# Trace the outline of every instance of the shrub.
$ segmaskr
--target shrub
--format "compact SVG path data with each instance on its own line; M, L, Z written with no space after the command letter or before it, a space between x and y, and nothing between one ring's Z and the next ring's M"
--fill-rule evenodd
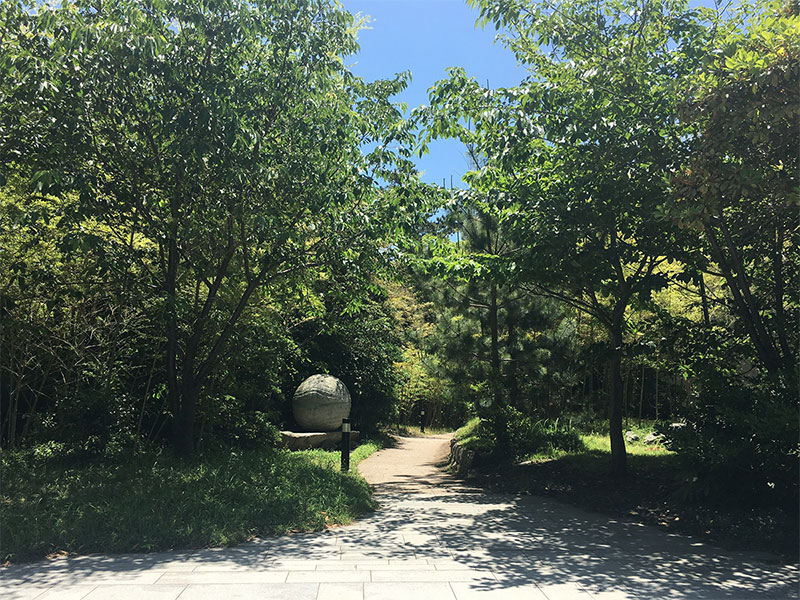
M508 435L508 448L497 451L493 423L486 419L474 418L454 434L455 439L468 448L476 451L489 453L513 461L519 461L533 454L551 454L558 451L577 452L585 450L584 443L576 431L560 428L550 421L535 421L512 407L505 407L501 416L506 424Z
M505 420L508 425L510 450L511 456L517 461L533 454L551 454L557 451L576 452L584 450L584 445L580 437L575 431L563 429L548 421L535 421L512 407L505 407Z
M233 396L224 396L202 406L202 412L207 424L203 427L202 438L200 443L201 447L206 449L239 448L274 448L280 441L280 432L270 421L268 414L257 410L246 410L244 403Z
M682 425L661 428L667 447L678 452L682 484L680 493L688 502L703 496L753 505L775 503L798 506L797 462L798 454L798 434L797 407L790 394L766 383L748 385L721 378L705 381Z

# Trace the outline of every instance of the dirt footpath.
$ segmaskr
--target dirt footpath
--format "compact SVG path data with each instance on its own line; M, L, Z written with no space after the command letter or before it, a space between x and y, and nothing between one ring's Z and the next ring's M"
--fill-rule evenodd
M358 469L369 483L376 487L376 493L383 494L390 492L430 492L435 487L439 493L453 493L449 486L458 485L454 479L445 473L443 469L448 459L452 434L443 434L429 437L408 437L396 438L396 445L379 451L360 463Z

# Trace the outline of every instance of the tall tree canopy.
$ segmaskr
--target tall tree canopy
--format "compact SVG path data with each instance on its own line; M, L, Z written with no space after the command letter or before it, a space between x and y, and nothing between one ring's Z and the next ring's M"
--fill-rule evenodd
M484 23L491 22L508 32L501 37L531 74L516 88L488 90L457 69L431 90L431 107L425 111L431 137L455 135L487 157L487 166L469 175L469 185L497 197L503 220L520 251L512 257L514 274L534 290L562 300L594 316L608 331L610 378L610 429L613 469L620 476L626 470L622 420L623 391L620 362L624 344L626 312L635 300L644 299L666 283L658 268L681 244L678 231L667 229L655 218L668 193L667 177L676 170L687 153L686 126L677 118L677 80L697 69L704 55L708 33L697 13L681 0L662 2L572 0L558 3L543 2L474 0Z
M789 292L800 287L799 236L798 140L800 136L800 3L767 2L740 8L729 21L720 24L708 62L685 86L688 100L680 104L682 119L697 126L690 159L673 177L675 195L664 205L665 213L682 227L698 231L699 264L694 260L694 267L720 273L730 290L733 312L737 314L755 350L754 360L781 385L797 386L797 346L791 335L798 328L798 302Z
M347 71L342 58L356 51L357 22L333 0L211 0L115 0L103 3L79 0L55 6L3 3L0 66L0 161L5 178L19 172L30 183L21 206L32 207L34 198L60 198L44 208L56 213L66 249L95 248L107 258L100 268L115 273L129 296L145 295L156 303L176 449L184 453L192 452L198 396L255 298L272 290L291 288L310 272L346 273L353 290L367 283L382 259L378 250L402 194L380 193L378 179L412 186L410 163L388 147L393 140L405 143L400 111L387 99L405 86L405 76L367 84ZM367 156L361 149L374 141L380 145Z

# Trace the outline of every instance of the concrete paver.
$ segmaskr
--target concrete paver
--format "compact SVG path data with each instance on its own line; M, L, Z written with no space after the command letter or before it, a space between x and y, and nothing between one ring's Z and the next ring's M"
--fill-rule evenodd
M316 600L363 600L364 595L363 584L359 583L321 583Z
M319 584L299 584L237 584L205 585L188 585L180 595L179 600L303 600L316 599L319 589Z
M105 600L109 599L118 600L176 600L181 595L186 586L158 585L108 585L95 587L88 595L84 596L81 600Z
M449 583L369 583L364 585L364 600L399 600L403 599L414 600L457 600Z
M550 600L536 585L532 584L517 585L508 586L502 585L490 586L472 583L473 582L451 582L451 587L457 599L458 600Z
M370 571L343 570L323 569L324 570L306 571L293 571L288 574L287 583L307 582L328 583L359 582L363 582L370 581Z
M352 526L318 533L259 539L236 547L185 552L75 557L0 569L0 599L5 600L96 600L100 599L207 600L564 600L779 599L800 597L797 565L780 563L768 555L721 551L693 539L590 513L548 499L492 494L462 486L441 471L440 464L447 452L447 436L401 439L397 447L382 451L359 465L364 475L375 487L380 509Z
M91 585L80 585L76 586L60 586L51 588L41 595L36 596L37 600L82 600L88 597L98 587Z

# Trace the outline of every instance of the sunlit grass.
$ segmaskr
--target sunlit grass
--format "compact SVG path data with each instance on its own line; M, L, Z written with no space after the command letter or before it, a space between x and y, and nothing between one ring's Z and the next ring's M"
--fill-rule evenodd
M486 437L481 435L481 428L482 422L479 417L474 417L463 426L454 432L454 438L464 447L471 450L479 452L487 452L491 450L491 443Z
M51 553L129 552L230 545L260 535L324 529L328 525L345 524L374 507L369 487L354 466L380 447L377 442L367 442L352 451L350 473L340 473L340 453L318 450L299 452L272 449L224 451L204 455L193 461L181 461L164 452L152 451L117 457L83 461L26 453L2 453L3 484L0 490L0 559L22 560L41 558Z
M341 451L329 451L317 449L293 452L293 454L299 456L304 457L316 464L330 468L339 468L341 463ZM350 462L351 472L363 460L382 448L383 444L379 441L368 439L351 451L350 458Z
M569 451L559 448L549 448L545 451L531 454L524 457L523 462L541 462L559 459L566 457L589 456L602 456L611 454L610 440L607 431L607 423L597 421L586 425L579 434L585 448L579 451ZM644 421L641 426L631 421L626 432L633 432L639 439L635 441L626 441L626 451L629 456L670 456L675 454L668 450L659 442L645 444L644 439L654 431L655 421ZM454 432L454 436L464 447L478 451L485 451L490 449L487 445L487 440L481 437L480 427L482 422L476 417ZM563 426L570 428L570 423L566 422Z
M435 427L425 427L425 432L423 433L420 426L416 425L402 425L389 428L387 432L392 434L410 437L421 437L445 434L453 432L453 428Z
M630 455L648 456L661 455L670 455L674 454L659 443L651 444L646 444L643 442L644 436L640 436L640 441L626 441L626 452ZM589 452L598 452L610 454L611 450L610 440L608 435L596 434L582 434L581 437Z

